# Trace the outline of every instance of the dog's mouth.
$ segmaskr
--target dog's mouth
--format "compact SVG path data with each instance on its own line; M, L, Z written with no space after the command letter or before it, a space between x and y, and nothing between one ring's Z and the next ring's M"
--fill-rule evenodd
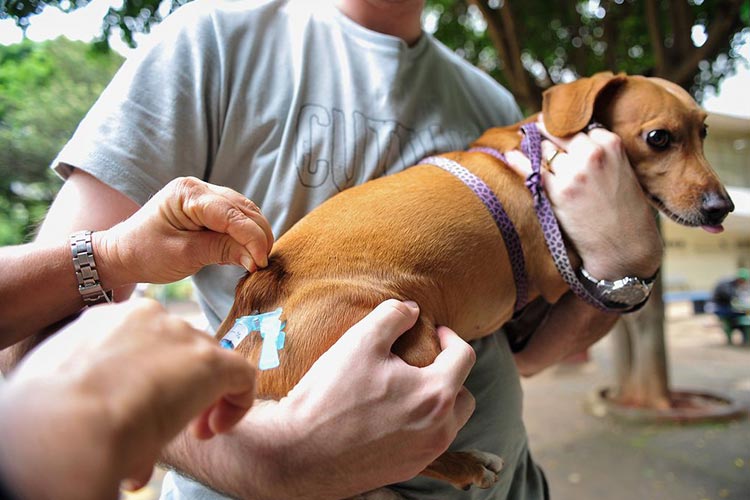
M690 227L700 227L709 233L716 234L723 232L724 229L721 223L708 223L705 221L693 216L687 217L677 214L669 209L663 201L654 195L647 193L648 198L655 207L670 218L670 219L679 224Z

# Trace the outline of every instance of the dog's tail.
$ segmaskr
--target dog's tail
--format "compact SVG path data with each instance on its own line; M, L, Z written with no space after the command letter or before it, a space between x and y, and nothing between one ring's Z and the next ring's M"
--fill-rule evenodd
M220 326L215 336L219 340L233 325L237 318L253 314L267 312L276 308L282 302L286 294L287 284L289 278L282 257L274 256L269 259L268 266L253 273L248 273L238 282L235 293L235 300L229 313Z

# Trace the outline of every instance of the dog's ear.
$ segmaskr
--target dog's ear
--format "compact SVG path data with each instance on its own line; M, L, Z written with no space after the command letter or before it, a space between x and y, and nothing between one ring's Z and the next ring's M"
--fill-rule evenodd
M593 117L595 105L598 98L604 90L620 84L626 80L627 76L623 73L615 75L611 72L600 72L588 78L582 78L571 83L556 85L545 91L543 95L543 107L542 111L545 127L552 134L559 137L568 136L583 130Z

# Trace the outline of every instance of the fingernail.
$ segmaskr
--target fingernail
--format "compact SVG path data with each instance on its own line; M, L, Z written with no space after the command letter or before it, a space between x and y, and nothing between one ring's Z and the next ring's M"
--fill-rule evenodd
M413 309L419 309L419 308L418 304L414 301L410 300L405 300L407 301L403 301L404 304Z
M240 259L241 265L249 272L253 272L256 270L254 261L253 261L251 257L246 255L243 255Z
M125 479L120 483L121 489L126 491L133 492L143 487L140 481L137 481L133 479Z

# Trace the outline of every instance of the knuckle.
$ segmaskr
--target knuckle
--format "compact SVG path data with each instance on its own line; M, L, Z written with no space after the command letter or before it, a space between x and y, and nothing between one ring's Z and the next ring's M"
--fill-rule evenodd
M164 311L164 307L157 301L153 299L145 297L138 297L133 299L132 300L132 304L137 308L147 311L155 312Z
M248 216L236 207L231 205L226 211L225 215L228 226L238 226L247 222Z
M136 298L131 300L127 303L132 312L133 317L136 319L150 319L165 314L166 311L162 305L156 300L149 298Z
M590 154L591 166L596 167L600 167L602 164L605 157L606 151L605 147L600 144L596 144L591 150Z
M444 421L452 412L455 402L455 392L445 384L435 384L433 388L426 395L426 405L428 422L432 425Z
M476 362L477 357L474 349L467 343L460 346L462 350L460 354L462 357L462 361L473 366Z
M383 302L383 307L392 309L396 311L405 316L409 316L409 308L402 302L396 299L389 299Z
M204 339L197 335L192 337L194 341L192 348L193 357L198 364L210 367L214 371L220 363L219 348L207 339Z
M245 209L250 212L255 212L259 214L261 213L261 209L260 208L256 203L251 200L247 198L243 198L242 203Z
M623 142L621 137L613 133L608 133L606 141L607 146L615 150L619 150L623 148Z
M169 182L168 186L174 191L180 193L191 193L202 185L202 182L196 178L188 176L189 177L178 177Z

